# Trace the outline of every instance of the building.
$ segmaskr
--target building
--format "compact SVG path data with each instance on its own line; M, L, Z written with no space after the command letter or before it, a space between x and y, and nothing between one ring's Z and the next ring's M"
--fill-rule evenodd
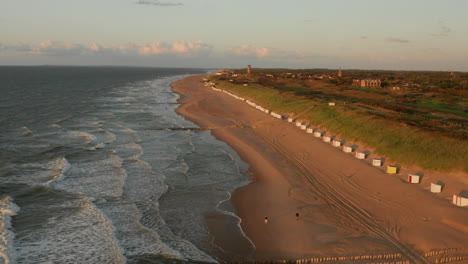
M248 65L247 68L247 73L250 74L252 73L252 70L251 65Z
M359 80L355 79L354 81L353 79L353 86L358 86L364 88L381 88L381 81L377 79L365 79Z

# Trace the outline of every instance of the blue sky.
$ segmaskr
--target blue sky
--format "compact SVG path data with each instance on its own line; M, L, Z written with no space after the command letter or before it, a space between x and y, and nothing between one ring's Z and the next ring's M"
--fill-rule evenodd
M248 64L258 67L323 68L339 68L427 70L468 70L468 0L292 0L288 1L262 0L82 0L0 0L0 65L33 65L50 64L73 65L120 65L221 68L228 67L242 67Z

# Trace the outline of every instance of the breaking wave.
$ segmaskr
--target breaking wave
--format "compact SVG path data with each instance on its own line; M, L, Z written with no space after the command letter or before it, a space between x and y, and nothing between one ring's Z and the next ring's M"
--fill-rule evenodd
M13 203L12 198L8 196L4 196L0 198L0 263L4 263L7 264L11 263L15 263L16 259L16 254L15 250L13 246L13 242L15 235L11 229L11 217L17 214L20 209L17 205Z

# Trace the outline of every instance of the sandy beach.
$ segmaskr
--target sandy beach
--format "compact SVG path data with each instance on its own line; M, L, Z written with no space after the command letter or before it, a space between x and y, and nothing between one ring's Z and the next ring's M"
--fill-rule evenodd
M384 167L372 167L368 161L358 160L351 155L318 139L283 120L276 119L253 108L241 101L203 86L201 82L202 76L192 76L172 83L173 90L181 95L178 113L203 128L211 128L214 136L231 146L250 167L246 177L251 177L252 183L235 191L232 198L237 213L242 219L241 227L257 248L253 257L257 260L282 259L297 259L318 256L350 256L368 254L400 253L413 263L431 263L430 259L424 258L424 253L432 249L457 248L466 248L468 244L468 209L451 205L451 195L461 188L468 189L467 183L460 178L457 186L453 185L440 194L434 194L428 191L432 175L426 175L418 186L404 182L405 170L398 175L389 175L384 172ZM223 218L207 215L207 223L215 243L229 252L248 253L244 240L229 237L229 232L223 229ZM220 259L230 260L227 254ZM268 216L268 224L263 220Z

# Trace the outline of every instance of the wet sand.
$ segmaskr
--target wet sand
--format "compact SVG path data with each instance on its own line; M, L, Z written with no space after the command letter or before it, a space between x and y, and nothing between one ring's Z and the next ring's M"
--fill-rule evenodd
M296 259L314 256L337 256L382 253L400 253L415 263L428 263L422 255L426 251L436 248L463 248L468 244L468 210L451 205L451 188L440 194L433 194L427 190L429 175L417 186L403 182L404 170L398 175L388 175L383 171L384 167L372 167L368 161L359 160L297 128L293 124L272 117L255 109L243 102L204 86L201 82L202 76L192 76L173 83L173 90L181 95L178 113L202 127L210 127L215 137L229 144L250 167L249 174L254 179L250 184L237 190L231 197L237 213L242 219L241 227L256 246L254 258L258 260L277 259ZM227 237L230 233L223 229L223 219L212 215L207 217L207 223L214 241L222 241L222 251L250 255L248 247L242 239ZM228 254L219 254L222 260L231 260ZM451 187L468 189L467 185L461 181L461 186ZM269 221L264 223L265 215Z

